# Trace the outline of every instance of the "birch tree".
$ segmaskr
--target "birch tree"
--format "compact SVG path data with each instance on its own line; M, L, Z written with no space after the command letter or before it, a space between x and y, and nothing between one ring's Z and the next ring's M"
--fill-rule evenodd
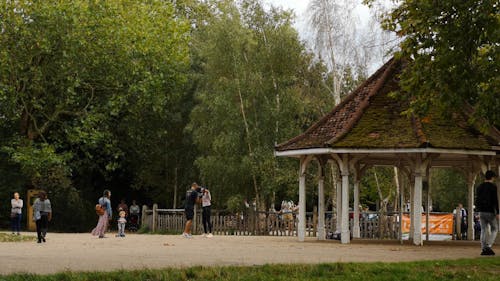
M321 60L324 60L331 72L333 80L331 85L328 88L336 104L339 104L341 100L341 91L343 84L343 74L347 65L349 65L348 61L357 55L353 51L356 49L352 47L355 41L353 37L356 33L353 12L355 6L352 1L326 0L312 0L307 8L310 15L310 24L312 28L314 47Z
M305 123L311 123L319 117L318 112L311 109L316 109L318 104L325 105L318 81L322 74L319 67L313 64L311 55L307 53L296 32L293 28L291 14L278 9L264 10L259 1L242 1L238 6L232 1L219 1L212 20L197 31L195 50L202 63L202 68L198 74L199 86L196 91L197 104L191 115L190 130L201 153L195 162L200 171L202 181L213 188L219 195L226 199L236 193L241 193L250 200L256 197L257 204L270 201L272 192L285 188L296 188L294 168L290 162L273 157L273 145L301 132ZM308 107L313 102L315 107Z

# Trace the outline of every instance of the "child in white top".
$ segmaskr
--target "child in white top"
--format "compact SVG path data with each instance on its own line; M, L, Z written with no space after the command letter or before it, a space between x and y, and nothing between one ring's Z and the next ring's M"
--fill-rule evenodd
M122 210L119 213L119 217L117 223L118 221L118 235L117 233L116 237L125 237L125 226L127 221L125 217L126 217L126 212Z

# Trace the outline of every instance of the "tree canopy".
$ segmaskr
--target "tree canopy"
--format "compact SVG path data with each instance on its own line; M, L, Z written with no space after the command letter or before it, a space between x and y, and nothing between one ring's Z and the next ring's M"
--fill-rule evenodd
M342 68L327 65L301 41L294 27L293 12L263 5L260 1L209 0L147 1L118 0L100 1L33 1L21 0L0 2L0 187L0 197L7 198L15 191L25 194L26 189L37 188L47 189L55 207L55 227L78 231L86 230L94 217L92 206L105 188L113 190L113 204L124 198L129 201L136 198L140 204L158 203L163 207L181 207L185 189L194 181L210 188L216 208L237 208L244 197L250 202L255 198L260 209L284 200L297 200L297 164L294 160L273 157L274 146L304 131L335 105L329 87L334 86L341 95L350 92L363 76L359 65L346 63ZM498 125L499 88L498 61L498 4L486 1L402 1L385 22L386 28L397 32L404 38L399 55L410 63L401 80L404 91L400 97L412 100L412 112L423 114L431 107L446 111L469 103L475 110L474 118L481 118ZM390 188L394 180L391 169L371 169L362 194L368 203L395 197ZM332 191L337 179L328 176L325 182ZM0 204L0 217L7 213L8 204ZM307 172L313 178L318 172L312 166ZM315 189L308 189L310 201L314 201Z
M404 0L384 19L383 26L388 30L394 31L403 38L398 56L406 59L408 64L401 78L402 96L411 101L411 111L423 117L432 110L443 113L470 111L470 106L474 111L469 120L486 126L493 125L500 127L500 75L499 71L500 61L500 17L498 0L464 1Z
M0 120L2 153L11 165L17 165L24 176L26 186L49 189L54 193L76 193L86 190L92 192L86 196L98 195L111 178L116 178L117 171L128 171L134 174L128 183L148 187L158 187L158 170L151 167L164 167L166 139L174 135L175 125L181 117L182 110L179 104L189 68L188 49L189 26L187 21L177 17L173 4L163 1L144 2L117 0L113 1L4 1L0 5Z
M309 124L319 117L317 108L326 108L328 97L322 90L321 80L325 68L312 61L312 54L307 53L292 25L292 19L290 13L277 9L266 11L258 1L242 1L241 6L237 6L231 1L220 1L212 8L219 12L197 31L193 39L204 44L196 45L196 56L202 59L200 70L197 74L199 85L196 91L196 105L193 109L189 127L193 135L193 139L200 151L196 161L203 182L217 191L220 200L226 195L242 194L248 197L253 197L269 199L273 190L277 190L295 180L293 169L287 160L277 159L273 156L273 146L292 135L300 132L305 124Z

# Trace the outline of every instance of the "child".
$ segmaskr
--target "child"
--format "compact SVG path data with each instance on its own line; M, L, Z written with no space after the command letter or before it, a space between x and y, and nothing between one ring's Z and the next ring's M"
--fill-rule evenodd
M125 211L121 210L119 213L119 217L117 223L118 221L118 235L117 233L116 237L125 237L125 233L124 233L126 222L127 222L125 217L126 215Z

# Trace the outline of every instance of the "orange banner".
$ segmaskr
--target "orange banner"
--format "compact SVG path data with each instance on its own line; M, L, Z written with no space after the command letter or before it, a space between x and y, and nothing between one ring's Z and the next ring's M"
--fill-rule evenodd
M429 217L429 222L430 234L453 234L453 214L430 214ZM409 233L410 225L410 219L409 215L403 215L402 224L402 233ZM426 219L425 214L421 216L422 229L422 233L426 233Z

